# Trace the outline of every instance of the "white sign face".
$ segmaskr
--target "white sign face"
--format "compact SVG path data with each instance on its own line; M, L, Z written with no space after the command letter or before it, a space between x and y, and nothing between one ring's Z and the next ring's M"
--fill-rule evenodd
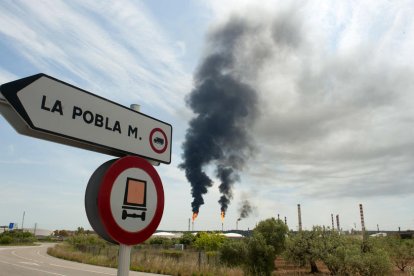
M144 170L137 168L131 168L122 172L116 179L113 185L110 198L110 206L113 217L119 227L124 230L130 232L138 232L146 228L150 223L155 215L157 204L157 194L154 182L150 176Z
M92 145L94 150L100 152L99 148L106 148L105 154L108 150L117 153L113 155L119 156L130 154L137 155L165 163L171 163L171 145L172 129L171 125L125 107L45 75L40 74L32 77L36 79L21 89L21 85L15 85L18 81L0 86L0 90L12 107L33 130L44 132L61 137Z

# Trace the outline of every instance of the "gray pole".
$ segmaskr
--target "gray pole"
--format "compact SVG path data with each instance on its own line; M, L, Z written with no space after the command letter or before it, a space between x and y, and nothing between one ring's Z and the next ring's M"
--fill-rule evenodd
M131 250L132 246L124 245L125 244L120 244L119 251L118 263L118 267L117 276L128 276L129 274L130 262L130 258Z
M23 229L24 224L25 212L24 210L22 220L22 226L21 227L22 231L24 231L24 227Z

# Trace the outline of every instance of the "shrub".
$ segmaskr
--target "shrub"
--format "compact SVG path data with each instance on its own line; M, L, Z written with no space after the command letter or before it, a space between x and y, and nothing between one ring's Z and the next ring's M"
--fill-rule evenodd
M31 244L36 241L36 239L33 234L29 232L15 231L8 231L10 232L5 232L0 234L0 244L14 244L12 243L21 244Z
M248 249L247 254L246 270L246 274L255 275L270 275L274 269L274 263L276 255L275 254L274 247L266 243L266 240L261 233L256 232L249 240L247 245Z
M194 246L198 249L200 250L211 251L217 251L224 242L226 238L223 235L215 233L207 233L203 232L198 234L198 236L194 242Z
M274 250L277 255L283 252L285 248L285 243L286 235L289 231L287 226L280 220L276 220L275 218L271 218L260 222L254 230L254 232L261 234L265 240L266 244L272 246Z
M402 272L404 272L406 267L410 264L413 259L414 261L414 240L402 239L394 237L389 237L391 238L387 238L387 249L390 253L390 257L394 265L398 267Z
M0 244L8 244L12 243L13 239L12 237L6 235L1 237L0 238Z
M228 241L223 244L220 249L220 261L230 267L238 266L242 265L246 263L247 255L247 244L243 241Z
M90 235L82 234L78 235L75 235L68 238L67 241L68 243L78 250L82 251L84 252L89 251L92 249L94 252L105 247L108 243L98 236L94 234Z
M184 245L188 246L192 245L196 238L192 233L186 232L188 233L184 233L181 238L180 236L179 242L180 244L184 244Z

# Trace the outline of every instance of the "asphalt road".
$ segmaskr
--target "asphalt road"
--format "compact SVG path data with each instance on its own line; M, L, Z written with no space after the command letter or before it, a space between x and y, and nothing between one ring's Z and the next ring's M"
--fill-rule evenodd
M47 255L46 251L48 247L53 246L53 244L42 244L39 246L26 246L0 247L0 276L43 276L47 275L68 276L78 276L117 275L117 270L113 268L108 268L84 264L63 260ZM134 276L140 276L157 275L147 273L135 272L130 271L129 275Z

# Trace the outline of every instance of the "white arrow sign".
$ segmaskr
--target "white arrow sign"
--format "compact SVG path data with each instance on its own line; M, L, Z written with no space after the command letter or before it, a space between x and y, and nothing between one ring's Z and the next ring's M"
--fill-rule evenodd
M116 156L135 155L169 164L171 160L171 147L172 129L171 125L108 100L44 74L39 74L1 85L0 90L5 99L0 103L1 111L6 118L15 128L19 132L26 135L61 143ZM14 116L3 106L8 103L20 117ZM26 123L29 129L22 127L21 119Z

